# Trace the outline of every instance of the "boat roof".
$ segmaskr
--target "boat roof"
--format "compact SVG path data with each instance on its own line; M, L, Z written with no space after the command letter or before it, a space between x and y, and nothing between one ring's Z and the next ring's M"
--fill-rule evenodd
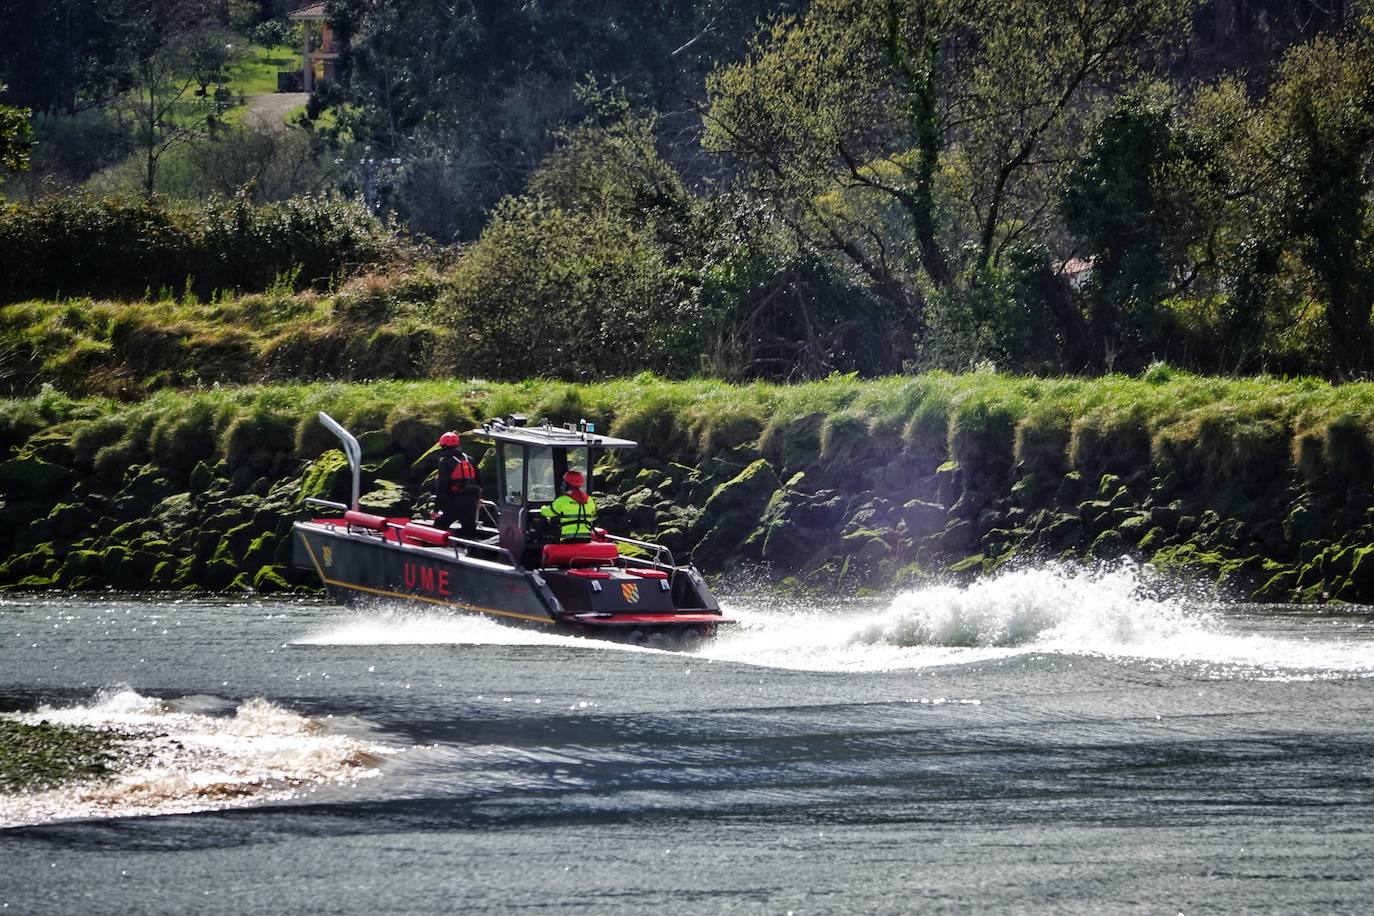
M535 446L574 448L587 446L606 449L623 449L636 447L637 443L631 440L608 436L593 432L584 432L569 424L565 426L553 424L546 420L542 424L533 426L515 425L500 419L494 419L483 422L481 427L468 431L465 435L481 439Z

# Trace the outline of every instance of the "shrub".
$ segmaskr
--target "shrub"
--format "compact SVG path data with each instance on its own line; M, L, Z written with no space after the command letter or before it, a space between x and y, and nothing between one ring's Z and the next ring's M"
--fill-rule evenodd
M903 431L907 454L915 461L918 471L923 474L931 473L948 458L949 404L941 398L929 396L917 402Z
M976 391L956 404L951 411L948 433L949 456L970 473L984 473L994 478L1009 472L1013 462L1015 442L1015 428L1023 405L1003 399L999 390L995 389L984 392Z
M455 374L501 378L534 376L573 379L627 374L648 368L674 375L693 370L700 347L693 297L683 275L669 263L649 228L606 213L569 213L537 200L521 199L503 203L482 236L455 269L440 309L455 330L446 362Z
M249 32L249 38L254 43L269 48L288 46L295 47L299 42L299 28L287 21L275 19L268 19L253 26Z
M1068 456L1071 433L1071 421L1064 412L1055 410L1037 410L1018 422L1015 429L1014 458L1024 473L1032 473L1049 478L1061 476L1068 471Z
M670 394L664 396L654 392L646 392L646 396L640 404L618 418L610 431L612 435L628 438L639 443L643 454L667 460L676 456L686 441L686 429L680 418L686 401Z
M215 412L208 403L196 401L185 412L171 412L161 417L152 430L149 445L152 456L161 466L188 474L199 461L212 459L216 451L217 435Z
M257 208L244 197L214 201L197 210L175 209L144 199L98 198L85 194L49 197L31 205L11 204L0 209L0 301L79 294L136 296L157 289L188 289L206 297L217 290L241 289L268 290L279 277L298 275L303 283L319 286L366 265L380 263L398 254L399 246L386 229L361 207L335 197L301 198Z
M762 431L763 425L759 416L742 407L733 407L720 410L703 410L692 421L696 442L696 451L700 461L704 461L717 455L756 441Z
M122 416L116 415L107 415L84 424L73 433L72 442L77 469L93 469L96 455L104 448L118 442L127 433L127 424Z

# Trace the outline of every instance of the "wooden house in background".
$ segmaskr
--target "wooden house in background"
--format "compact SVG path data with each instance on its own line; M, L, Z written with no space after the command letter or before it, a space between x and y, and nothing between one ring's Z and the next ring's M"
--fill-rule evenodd
M313 92L320 80L333 80L337 78L337 68L342 48L327 19L324 2L316 2L297 9L289 14L290 21L301 23L303 38L302 45L303 61L301 91Z

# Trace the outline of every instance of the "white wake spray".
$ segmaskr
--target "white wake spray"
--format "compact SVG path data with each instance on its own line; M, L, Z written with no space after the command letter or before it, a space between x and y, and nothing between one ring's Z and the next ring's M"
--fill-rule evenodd
M0 828L66 819L160 814L204 810L248 802L284 799L320 785L346 783L376 775L382 758L395 750L331 731L320 721L299 715L262 699L245 700L231 715L211 715L196 711L196 700L163 701L123 687L100 692L90 703L67 707L42 706L32 713L5 715L33 725L39 722L110 730L133 736L123 747L131 763L109 779L80 781L51 790L0 796Z
M1190 606L1178 598L1152 594L1147 570L1127 562L1107 570L1052 565L1016 570L978 581L966 587L940 586L907 592L896 597L885 611L862 624L849 638L854 642L900 646L938 646L966 648L1048 646L1074 651L1102 651L1144 649L1198 636L1217 624L1216 616L1207 606Z
M1037 652L1111 656L1241 666L1249 676L1311 670L1374 674L1374 642L1351 638L1352 628L1319 640L1258 635L1237 628L1222 607L1191 595L1164 581L1151 567L1125 562L1101 567L1053 564L1007 571L964 586L939 585L902 592L877 611L759 607L730 608L745 624L738 632L725 635L701 651L709 658L804 670L885 670L965 663Z

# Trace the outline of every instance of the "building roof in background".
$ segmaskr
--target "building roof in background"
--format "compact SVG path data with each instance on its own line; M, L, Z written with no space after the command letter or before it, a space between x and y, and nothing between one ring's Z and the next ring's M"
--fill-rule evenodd
M319 2L305 5L289 13L288 18L294 20L305 20L326 19L325 2Z

